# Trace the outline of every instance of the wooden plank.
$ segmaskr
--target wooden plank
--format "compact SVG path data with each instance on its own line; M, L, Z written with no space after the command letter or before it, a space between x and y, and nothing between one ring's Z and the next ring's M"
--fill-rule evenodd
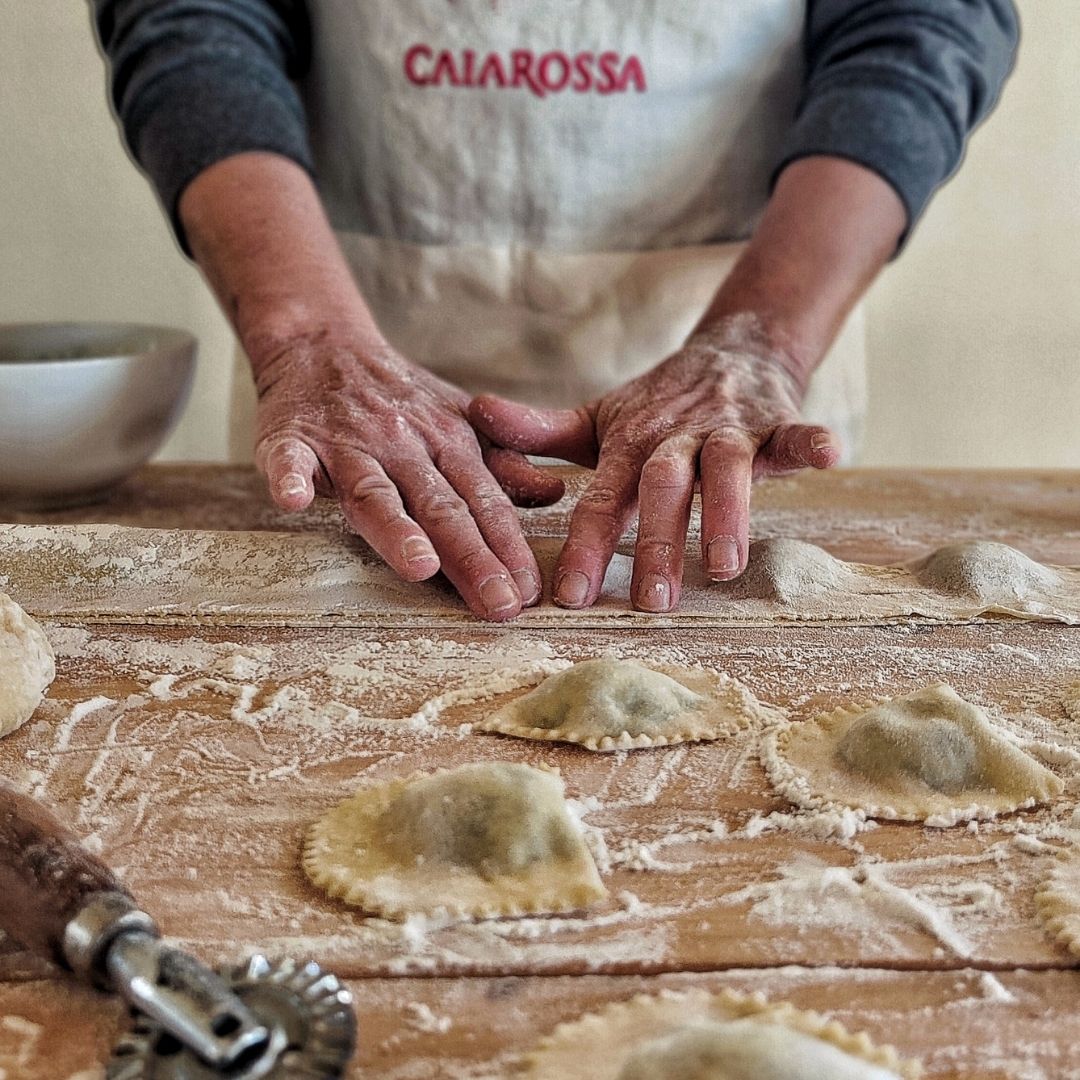
M826 1013L854 1031L867 1031L876 1042L893 1044L903 1056L921 1059L931 1080L1076 1080L1080 1075L1080 1051L1075 1038L1080 972L1013 972L991 977L982 972L914 973L787 968L647 978L588 976L555 978L375 979L351 983L361 1030L360 1047L347 1076L357 1080L505 1080L517 1058L557 1024L636 994L695 987L765 993L768 997ZM0 985L0 1077L4 1080L101 1080L100 1068L123 1021L120 1006L101 995L61 981Z
M806 717L851 697L895 693L944 677L973 699L1007 711L1019 736L1049 742L1080 750L1080 734L1066 720L1059 693L1076 675L1080 629L1003 623L969 627L745 629L703 634L687 629L634 634L585 630L551 637L515 629L481 628L424 635L256 628L240 631L115 627L48 627L58 648L60 676L38 718L0 744L0 769L53 803L121 873L168 933L207 959L231 959L250 947L315 956L344 975L407 974L639 973L801 963L904 968L1051 966L1067 962L1036 922L1032 898L1072 808L1070 799L969 831L889 824L851 837L814 837L815 820L767 817L791 809L771 792L758 762L753 732L716 744L610 754L467 732L482 703L417 720L425 701L547 657L582 658L609 652L664 663L702 663L738 676L763 699ZM321 896L305 879L298 862L304 830L321 812L361 784L478 759L554 763L607 850L601 861L611 900L588 916L497 921L435 929L384 923ZM878 862L908 902L908 910L868 908L855 886L832 887L822 868ZM9 956L0 975L28 974L23 960ZM1017 832L1046 837L1048 845L1017 839Z
M318 958L354 982L366 1036L352 1075L397 1080L502 1078L511 1059L558 1021L659 985L729 985L820 1009L926 1062L929 1076L999 1080L1080 1080L1080 1054L1073 1048L1080 976L1037 925L1031 896L1074 809L1080 732L1061 708L1061 689L1080 675L1080 630L1003 622L972 626L585 629L464 626L450 630L375 631L69 626L48 628L60 647L60 677L34 722L0 743L0 770L52 801L121 873L173 938L210 961L238 958L255 948ZM469 734L470 706L417 723L414 714L432 697L544 658L581 658L608 652L664 663L703 663L739 676L763 699L806 716L853 696L897 693L940 678L1006 715L1019 738L1057 745L1055 769L1070 776L1069 793L1055 805L970 831L889 825L848 838L809 836L768 788L749 737L709 746L611 755ZM479 759L553 762L605 844L610 903L588 917L515 920L439 929L389 926L320 897L298 870L299 846L306 823L356 785L423 768ZM854 471L791 477L755 489L754 534L799 536L852 561L892 563L955 540L993 537L1046 562L1080 565L1080 474L1073 472L916 473ZM121 1010L88 991L39 980L46 967L0 944L1 1080L97 1080ZM327 502L305 515L284 515L269 506L251 469L151 466L103 507L45 515L0 514L6 521L105 522L147 527L340 531L338 512ZM862 912L821 884L823 867L850 868L873 859L914 907ZM525 515L531 535L556 538L565 530L567 502Z

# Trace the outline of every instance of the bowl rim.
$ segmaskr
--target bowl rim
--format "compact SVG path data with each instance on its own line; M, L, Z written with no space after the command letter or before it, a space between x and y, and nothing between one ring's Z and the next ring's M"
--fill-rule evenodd
M194 334L183 328L150 323L103 320L55 320L51 321L0 322L0 367L86 363L151 356L180 349L194 350L199 342ZM80 331L88 331L102 335L142 335L147 339L135 348L124 351L104 346L95 355L69 356L52 356L46 355L8 358L3 355L5 340L9 335L22 334L32 338L35 333L47 334L68 332L76 335ZM156 339L151 346L150 339Z

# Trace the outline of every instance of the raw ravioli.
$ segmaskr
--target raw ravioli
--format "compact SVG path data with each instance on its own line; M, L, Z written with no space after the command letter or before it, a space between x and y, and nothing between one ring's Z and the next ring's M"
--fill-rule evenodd
M365 788L334 807L311 828L304 853L304 867L310 879L328 893L376 914L399 919L415 914L488 917L529 912L555 912L583 908L607 895L579 829L566 806L562 782L554 770L504 763L480 763Z
M1040 914L1052 936L1074 956L1080 958L1080 850L1073 847L1060 855L1048 877L1036 893L1036 903Z
M901 1060L891 1047L876 1047L865 1034L850 1034L839 1024L814 1013L802 1011L785 1002L771 1004L759 995L745 996L726 990L716 993L698 991L640 996L559 1026L526 1057L523 1071L528 1080L825 1080L895 1080L918 1077L922 1071L915 1062Z
M905 820L924 820L941 826L975 818L988 818L1052 799L1064 789L1060 778L1011 742L980 708L964 700L947 684L938 684L869 706L845 706L808 722L782 725L767 732L763 752L766 769L776 789L795 804L810 808L844 806L863 811L867 816Z
M743 685L725 675L692 669L657 671L634 661L597 657L547 677L539 686L519 697L475 725L477 729L533 739L573 742L592 750L606 751L722 738L773 716L772 710L760 704Z

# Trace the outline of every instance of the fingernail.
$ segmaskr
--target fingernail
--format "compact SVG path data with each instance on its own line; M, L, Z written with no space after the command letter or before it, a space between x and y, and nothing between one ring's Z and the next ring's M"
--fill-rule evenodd
M531 570L523 569L513 573L513 578L516 584L524 606L530 606L537 602L540 596L540 584L536 576Z
M286 498L304 494L306 491L306 481L302 475L294 473L289 473L284 476L279 485L279 492L281 496Z
M669 580L659 574L647 574L642 579L637 592L637 607L641 610L652 612L666 612L670 610L671 604L671 588Z
M709 576L728 575L738 570L739 564L739 554L738 545L732 537L718 537L710 541L706 550L706 571Z
M811 450L819 450L828 447L832 445L832 436L828 433L820 432L811 436L809 443Z
M517 591L507 578L501 575L497 575L485 580L479 587L479 593L485 611L492 616L503 614L520 606L521 601Z
M402 556L407 563L414 563L435 560L437 557L429 542L421 537L414 536L405 540L402 545Z
M590 583L588 578L584 573L576 571L569 571L562 575L558 582L555 593L555 602L561 606L572 608L580 608L586 604L590 589Z

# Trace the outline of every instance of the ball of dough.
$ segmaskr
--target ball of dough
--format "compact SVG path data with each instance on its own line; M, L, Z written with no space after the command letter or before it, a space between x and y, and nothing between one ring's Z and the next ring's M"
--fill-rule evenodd
M568 819L558 787L549 774L518 764L488 763L461 767L453 771L425 777L405 787L380 816L376 830L382 844L406 862L447 864L470 869L486 880L516 873L543 860L563 860L573 857L580 842Z
M0 593L0 737L9 734L28 720L42 699L55 674L55 664L53 652L41 627L7 595Z

